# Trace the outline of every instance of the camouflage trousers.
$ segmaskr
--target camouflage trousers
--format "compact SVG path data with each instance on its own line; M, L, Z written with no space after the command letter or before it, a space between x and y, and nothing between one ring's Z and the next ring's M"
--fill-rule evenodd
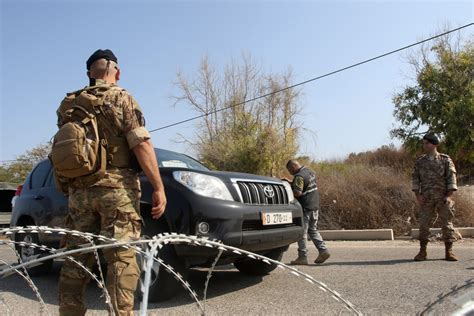
M419 218L420 226L419 241L428 241L430 233L429 230L439 217L442 230L442 234L444 241L453 242L456 240L454 228L452 222L455 213L454 202L445 202L443 198L426 198L420 209Z
M92 187L85 189L71 189L69 199L69 213L66 219L66 226L70 229L97 234L120 240L132 240L140 238L141 228L141 218L139 214L139 190L134 190L103 187ZM107 262L107 274L106 287L111 298L111 302L116 315L133 315L134 299L134 293L136 289L140 273L134 250L117 247L103 249L103 255ZM59 283L59 315L84 315L87 309L84 300L85 290L91 276L72 260L66 259L61 271ZM80 262L90 270L96 261L93 252L83 254L73 255L74 259ZM82 244L89 243L84 237L67 235L66 245L68 249L73 249Z

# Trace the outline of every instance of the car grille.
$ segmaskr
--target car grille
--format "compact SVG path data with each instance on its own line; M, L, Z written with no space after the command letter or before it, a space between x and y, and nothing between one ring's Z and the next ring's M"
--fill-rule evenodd
M261 183L257 182L248 182L238 181L237 183L243 203L247 204L262 205L282 205L289 204L287 193L284 186L281 184Z

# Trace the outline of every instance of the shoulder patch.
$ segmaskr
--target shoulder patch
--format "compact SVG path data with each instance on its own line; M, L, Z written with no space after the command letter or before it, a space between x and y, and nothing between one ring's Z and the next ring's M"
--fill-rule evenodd
M301 192L303 191L304 187L304 178L302 176L298 175L297 174L294 178L293 183L294 188Z

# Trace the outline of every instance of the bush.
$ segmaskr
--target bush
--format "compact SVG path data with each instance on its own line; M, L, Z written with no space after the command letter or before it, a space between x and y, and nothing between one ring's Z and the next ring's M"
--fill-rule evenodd
M474 186L462 186L458 188L458 192L456 193L454 198L455 202L455 206L456 212L454 224L458 227L474 227Z
M362 164L372 166L389 167L397 171L407 173L405 172L410 172L413 167L414 163L414 156L404 149L402 148L397 149L393 144L387 146L383 146L379 148L374 151L368 151L356 154L352 153L345 161L346 163L355 164Z
M415 214L416 206L407 176L395 172L388 167L369 166L361 164L335 164L333 170L329 164L323 164L322 168L318 165L311 166L317 173L321 198L321 229L365 229L392 228L396 234L400 235L409 231L411 222Z

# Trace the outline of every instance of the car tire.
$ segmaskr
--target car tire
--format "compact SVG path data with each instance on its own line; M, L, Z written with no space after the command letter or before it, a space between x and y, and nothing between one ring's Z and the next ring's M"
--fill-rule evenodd
M268 264L260 260L251 259L247 258L245 259L234 262L234 266L242 273L247 275L256 276L262 276L268 274L275 269L276 269L277 265L272 263ZM281 261L283 254L286 250L286 248L283 249L279 248L271 251L267 253L261 254L264 256L277 261Z
M15 247L21 259L22 260L18 259L19 263L23 263L27 262L32 259L33 256L42 255L48 255L49 253L41 250L37 248L27 247L29 246L22 246L16 243ZM42 264L35 266L30 267L26 267L27 271L30 276L40 276L48 274L51 270L53 265L53 259L50 260L42 261ZM39 244L38 233L26 232L24 233L19 233L15 234L15 241L18 242L32 243Z
M175 279L174 275L169 272L158 262L154 261L153 263L151 279L149 288L148 301L151 303L160 302L168 300L175 296L183 290L183 284L179 281ZM170 266L186 280L188 275L188 268L185 260L178 257L176 253L173 245L165 245L159 252L158 256L168 265ZM146 273L142 272L141 279L141 283ZM142 295L141 291L139 295Z

